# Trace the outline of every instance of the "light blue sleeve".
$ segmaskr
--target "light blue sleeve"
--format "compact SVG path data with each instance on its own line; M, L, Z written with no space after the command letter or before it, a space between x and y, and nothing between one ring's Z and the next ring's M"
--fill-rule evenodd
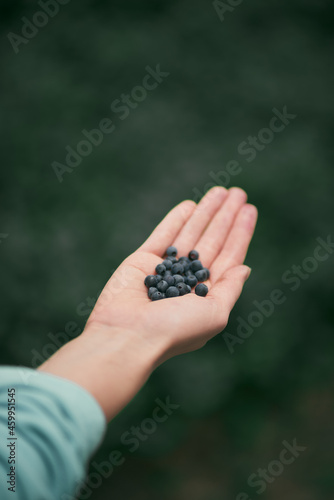
M62 378L23 367L0 367L0 500L74 500L76 490L85 477L88 460L101 442L106 428L106 420L101 408L95 399L79 385ZM15 389L15 430L8 428L8 389ZM15 481L15 492L8 490L11 486L10 479ZM10 471L10 467L15 467L11 477L7 475ZM15 464L7 463L14 458Z

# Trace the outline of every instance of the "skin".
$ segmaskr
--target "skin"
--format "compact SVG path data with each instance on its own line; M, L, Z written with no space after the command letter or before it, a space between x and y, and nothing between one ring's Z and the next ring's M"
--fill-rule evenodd
M243 189L216 187L209 191L198 204L187 199L171 210L140 248L123 261L107 283L99 298L82 334L65 345L48 360L40 366L38 370L62 377L77 383L90 392L103 409L107 420L111 420L136 394L156 367L171 357L201 348L213 337L226 327L230 313L241 293L244 285L250 274L250 268L243 265L249 245L253 235L257 219L257 208L247 203L247 196ZM211 277L206 283L210 291L204 299L192 293L184 296L153 302L147 297L147 290L143 283L146 276L154 273L155 266L162 262L166 250L171 244L178 249L178 256L188 255L190 250L196 249L204 266L210 268Z

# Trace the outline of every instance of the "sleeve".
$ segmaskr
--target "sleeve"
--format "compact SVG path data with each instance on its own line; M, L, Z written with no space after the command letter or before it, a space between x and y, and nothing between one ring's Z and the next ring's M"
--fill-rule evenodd
M106 428L106 421L103 411L95 399L84 389L78 385L65 379L31 369L20 367L0 367L0 499L5 500L9 499L24 500L73 500L85 477L88 460L101 442ZM15 399L15 423L11 418L8 426L8 408L14 406L12 399Z

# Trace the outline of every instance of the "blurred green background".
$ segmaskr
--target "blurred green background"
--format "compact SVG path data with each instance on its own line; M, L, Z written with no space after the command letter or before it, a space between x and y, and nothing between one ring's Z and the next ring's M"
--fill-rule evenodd
M241 491L253 499L318 500L334 498L333 415L333 286L334 254L302 282L297 292L281 282L283 273L313 254L317 238L332 235L333 195L333 115L334 107L333 30L334 4L328 0L282 0L242 2L221 21L211 2L185 0L162 2L156 0L128 1L84 0L61 6L58 14L15 54L7 36L10 31L21 35L23 15L30 19L40 8L36 1L1 0L1 33L1 196L0 233L9 235L0 239L1 295L0 335L0 363L32 366L34 354L51 342L47 334L61 332L70 320L83 327L87 318L77 307L88 299L96 297L115 267L143 241L166 212L182 199L195 197L211 180L209 173L222 171L230 159L238 160L243 171L228 184L242 186L260 212L258 228L246 262L254 269L226 331L235 335L239 316L245 319L255 309L253 301L267 299L274 288L281 288L288 299L231 355L221 334L200 351L171 360L159 368L131 404L110 424L105 441L93 460L104 461L112 449L121 449L127 460L98 488L93 489L91 500L117 499L208 500L235 499ZM82 138L82 129L94 129L105 116L114 120L116 130L59 183L51 166L52 161L64 162L66 145L74 147ZM121 434L151 415L157 399L168 396L181 407L131 454L120 442ZM294 440L308 449L259 495L247 483L248 476L278 457L284 440ZM171 74L123 121L109 108L112 101L142 83L146 66L157 67ZM237 150L240 143L269 125L273 109L285 107L298 117L249 163Z

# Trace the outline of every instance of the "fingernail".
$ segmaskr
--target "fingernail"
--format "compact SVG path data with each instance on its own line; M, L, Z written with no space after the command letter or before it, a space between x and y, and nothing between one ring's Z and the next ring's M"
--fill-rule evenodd
M248 268L248 273L246 279L247 280L248 280L251 274L252 270L249 266Z

